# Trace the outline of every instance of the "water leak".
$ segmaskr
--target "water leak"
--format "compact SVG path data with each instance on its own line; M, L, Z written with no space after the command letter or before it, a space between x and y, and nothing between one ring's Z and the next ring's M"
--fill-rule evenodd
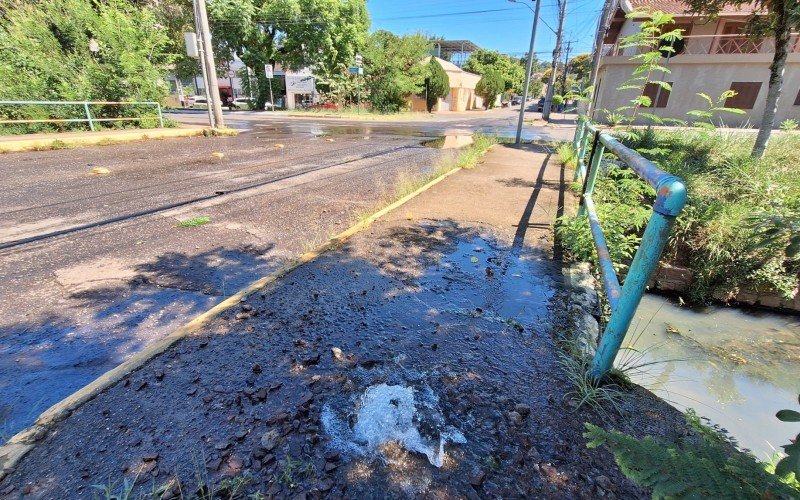
M680 307L669 299L647 294L643 299L624 345L632 348L621 351L616 364L629 367L633 381L651 390L681 410L692 408L735 438L741 447L749 449L760 459L765 460L796 434L797 428L782 423L775 418L775 413L782 408L795 408L800 386L800 317L714 306L698 310Z
M354 416L350 425L329 405L324 407L321 419L326 430L333 439L333 445L341 450L358 454L364 454L374 452L389 443L397 443L408 451L425 455L431 464L441 468L445 460L445 446L448 442L463 444L467 442L461 432L451 426L446 425L438 406L438 398L429 387L424 386L417 390L408 386L382 383L368 387L357 402Z

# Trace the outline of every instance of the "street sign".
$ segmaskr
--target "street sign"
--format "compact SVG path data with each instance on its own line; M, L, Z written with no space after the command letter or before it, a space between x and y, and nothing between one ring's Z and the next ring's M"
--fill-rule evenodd
M264 66L266 78L268 79L272 79L274 75L273 74L273 66L270 64L268 64Z
M358 66L362 66L363 62L363 58L361 54L356 54L355 57L355 64Z
M229 78L233 78L236 77L236 72L233 70L229 70L227 75Z
M287 74L285 78L287 92L306 93L313 93L315 90L315 84L313 76L307 75Z
M198 46L197 41L197 35L193 32L185 32L184 37L187 55L193 58L199 58Z
M358 75L362 75L363 73L363 68L359 67L349 67L348 69L350 74Z

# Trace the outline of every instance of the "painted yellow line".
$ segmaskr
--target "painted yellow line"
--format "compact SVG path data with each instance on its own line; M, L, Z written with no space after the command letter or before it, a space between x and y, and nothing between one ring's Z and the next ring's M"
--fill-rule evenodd
M0 482L8 473L8 469L12 468L59 422L65 419L76 409L168 349L178 341L195 332L225 311L237 306L241 300L283 277L299 267L315 259L328 250L339 246L350 237L367 228L378 219L409 201L458 171L461 167L457 167L444 173L418 189L380 210L363 221L342 232L315 249L307 253L268 276L256 280L240 291L190 321L159 341L134 355L129 359L101 376L48 409L39 416L33 425L10 438L7 443L0 447Z
M5 140L0 139L0 153L58 149L91 145L107 145L151 139L157 139L198 136L212 134L207 128L198 127L190 128L156 129L141 129L123 133L115 132L111 134L100 132L95 135L75 136L52 134L52 137L29 139L9 138Z

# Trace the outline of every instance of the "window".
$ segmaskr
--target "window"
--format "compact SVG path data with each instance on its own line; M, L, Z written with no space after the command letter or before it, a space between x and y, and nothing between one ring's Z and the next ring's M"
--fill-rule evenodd
M660 85L652 83L647 83L644 90L644 95L650 98L652 104L648 107L662 108L666 108L670 95L670 91L661 87ZM673 82L667 82L672 88Z
M725 107L743 109L753 109L756 100L763 82L733 82L731 85L730 90L736 91L737 95L728 98L725 103Z

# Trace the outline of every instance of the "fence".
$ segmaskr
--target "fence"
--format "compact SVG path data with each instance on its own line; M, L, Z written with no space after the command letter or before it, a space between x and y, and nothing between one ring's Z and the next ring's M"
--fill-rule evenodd
M596 379L603 377L611 368L649 281L657 266L676 217L681 213L686 201L686 190L682 179L663 171L639 154L589 123L586 117L580 115L573 143L577 156L575 180L583 180L583 185L579 215L587 215L598 258L598 265L611 310L611 315L602 335L594 360L591 375ZM641 240L624 280L624 284L620 285L592 196L602 159L606 151L613 153L643 180L655 189L656 195L652 213ZM591 141L587 173L584 157Z
M82 106L85 114L86 118L58 118L36 119L0 119L0 124L56 123L80 123L84 122L89 124L90 130L95 131L95 123L122 121L139 121L156 117L156 115L148 116L126 117L93 117L89 106L97 105L112 106L155 106L160 127L164 128L164 120L160 103L147 101L137 102L87 101L0 101L0 106L4 106L8 105L15 106Z

